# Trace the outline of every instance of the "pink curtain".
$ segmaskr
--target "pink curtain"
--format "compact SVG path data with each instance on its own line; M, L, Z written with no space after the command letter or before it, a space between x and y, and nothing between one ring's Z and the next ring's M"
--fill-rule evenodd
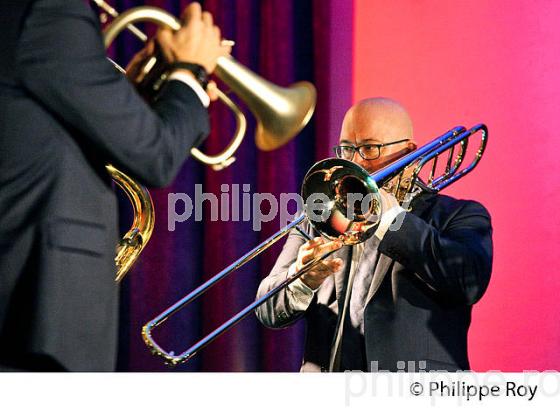
M195 198L195 184L200 184L202 192L214 193L219 199L225 183L231 191L232 184L249 185L251 193L270 193L279 199L280 193L298 193L305 172L316 160L329 156L344 111L351 102L351 45L352 1L334 0L318 1L284 0L206 0L202 7L212 12L225 38L236 40L233 55L243 64L279 86L286 86L298 80L312 81L317 87L318 103L314 118L298 137L280 149L270 152L258 151L252 139L254 132L254 117L249 113L249 132L236 157L236 162L227 169L216 172L192 159L188 160L173 185L166 189L152 190L156 209L156 226L154 234L141 259L122 287L122 311L119 368L126 371L161 371L166 369L160 360L151 356L141 340L140 331L143 324L280 228L279 218L263 223L261 231L255 231L252 221L212 221L208 200L205 205L202 221L190 220L177 224L174 232L168 230L168 194L183 193ZM303 350L304 329L303 322L282 330L267 330L251 315L211 345L190 362L175 369L179 371L298 371ZM259 282L270 270L281 248L280 243L266 254L210 290L205 296L171 319L154 334L162 346L180 352L254 299ZM202 148L204 152L217 153L229 142L234 126L232 116L220 103L211 107L212 134ZM128 0L113 3L117 9L124 10L136 5L147 4L161 7L178 16L188 1L167 0L139 1ZM126 61L140 45L130 35L122 35L111 51L117 60ZM122 199L122 214L130 213L127 202ZM129 222L123 217L123 229ZM268 211L263 204L262 213Z

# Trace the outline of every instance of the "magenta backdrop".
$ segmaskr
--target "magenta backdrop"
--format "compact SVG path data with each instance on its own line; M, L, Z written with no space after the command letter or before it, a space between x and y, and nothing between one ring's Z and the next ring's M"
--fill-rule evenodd
M560 267L558 205L560 201L560 172L558 152L560 113L560 2L543 0L507 1L448 1L444 2L407 0L391 1L355 0L353 100L381 94L398 99L408 107L415 123L415 134L421 144L457 124L468 126L484 121L490 129L489 146L479 168L446 192L455 196L480 200L490 211L493 217L495 254L492 280L484 299L475 307L469 340L471 364L475 370L499 369L505 371L560 369Z
M317 84L319 99L314 121L298 139L272 154L258 152L251 141L244 142L235 165L219 174L189 160L170 189L153 191L157 212L156 232L136 269L123 286L123 319L119 367L123 370L164 370L160 361L149 356L138 333L143 323L280 227L278 219L263 225L263 231L254 232L249 222L211 222L206 208L204 222L189 221L178 225L175 233L167 230L167 193L184 192L194 196L194 183L202 184L204 191L220 194L221 183L251 184L251 192L297 192L305 170L315 160L329 155L343 114L353 100L380 95L396 98L406 104L414 119L416 136L421 144L457 124L468 126L484 121L490 128L490 140L486 155L474 173L446 191L453 196L477 199L487 206L493 216L495 252L493 277L486 296L474 309L470 338L470 358L475 370L498 369L508 371L560 369L560 300L557 205L560 201L559 167L557 157L560 97L558 69L560 57L560 3L552 1L460 1L452 2L351 0L207 0L203 6L213 12L225 36L238 41L233 53L242 63L281 85L304 78ZM283 331L267 331L252 316L179 371L290 371L297 370L302 351L303 329L300 325ZM180 350L253 298L258 283L278 254L279 247L241 273L240 280L229 280L185 315L171 322L159 336L164 343ZM216 152L226 143L233 124L222 108L212 108L213 134L204 149ZM155 0L146 3L161 6L176 14L189 1ZM132 39L123 39L112 52L124 59L135 49ZM115 3L120 10L143 2L138 0L123 0Z

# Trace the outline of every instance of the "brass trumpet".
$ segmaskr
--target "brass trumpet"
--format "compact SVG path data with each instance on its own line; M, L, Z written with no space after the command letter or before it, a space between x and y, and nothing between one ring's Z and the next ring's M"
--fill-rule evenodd
M267 151L277 149L292 139L310 120L314 111L316 100L316 89L310 82L299 82L285 88L277 86L264 79L242 65L232 57L222 57L218 59L215 75L243 100L255 117L257 124L255 139L258 148ZM120 281L134 263L150 238L154 224L153 204L148 190L109 164L107 170L115 181L126 193L132 204L134 212L134 220L132 226L120 242L116 262L118 270L116 280ZM158 8L147 6L132 8L120 14L104 0L94 0L98 7L114 19L105 28L103 34L105 47L109 47L117 36L124 30L128 30L145 43L149 38L133 24L141 22L151 22L177 31L181 26L180 21L170 14ZM208 155L195 148L190 151L195 158L217 170L224 169L235 161L234 154L240 145L246 133L246 119L240 108L223 92L216 88L217 97L232 110L236 120L236 129L232 139L223 152L213 156ZM143 63L132 81L145 92L155 94L168 77L163 62L154 54Z
M413 189L421 171L429 163L433 164L426 182L426 187L436 192L455 182L472 171L482 158L488 140L488 130L484 124L479 124L468 130L461 126L456 127L416 150L371 175L362 167L350 161L336 158L331 158L318 162L307 172L302 185L302 197L305 203L313 193L324 193L329 200L320 218L310 215L307 211L279 231L257 246L144 325L141 336L152 353L162 358L167 364L176 365L190 360L202 349L280 291L331 254L307 262L298 273L289 277L263 296L247 306L196 343L180 354L165 350L156 343L152 336L152 330L189 304L227 276L263 252L294 229L298 230L306 239L312 239L298 226L307 219L320 234L331 240L336 239L342 240L344 245L355 245L365 241L373 235L377 227L382 212L379 188L391 184L391 189L402 204ZM368 209L358 211L352 207L353 212L348 212L347 193L358 193L371 198ZM470 136L480 132L481 136L480 144L470 164L462 168ZM445 169L440 176L436 176L438 157L444 153L448 155ZM411 178L408 183L403 184L403 178Z

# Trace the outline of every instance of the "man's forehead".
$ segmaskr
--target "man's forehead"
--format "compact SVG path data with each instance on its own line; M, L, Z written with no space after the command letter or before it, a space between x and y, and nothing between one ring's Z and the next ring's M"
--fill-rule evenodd
M340 143L347 142L357 145L357 144L374 143L381 144L412 137L411 127L409 122L404 120L400 115L375 115L370 112L369 115L364 115L364 110L352 110L344 120L339 140Z
M395 127L394 127L384 119L372 118L358 120L354 117L349 119L342 128L340 138L341 142L343 140L358 144L369 143L383 143L393 139L393 134L400 134ZM401 136L397 137L395 135L395 138L401 138Z
M361 144L365 144L369 143L374 144L379 144L384 142L377 138L372 138L368 136L364 136L362 137L358 135L354 135L353 137L347 136L341 136L339 139L339 143L343 143L354 144L358 143Z

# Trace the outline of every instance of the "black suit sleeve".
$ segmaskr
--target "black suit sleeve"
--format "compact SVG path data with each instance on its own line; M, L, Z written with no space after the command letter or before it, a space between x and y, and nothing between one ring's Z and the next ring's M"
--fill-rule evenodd
M19 80L27 91L66 126L74 130L73 134L79 143L96 152L105 160L127 172L147 185L160 186L168 184L175 176L191 148L208 133L208 113L190 87L178 81L171 81L164 90L152 110L139 96L127 79L108 62L95 15L81 0L37 0L33 6L27 18L19 41L17 59Z
M486 209L481 205L473 201L465 201L462 205L452 213L439 230L414 214L407 213L399 230L393 231L388 230L379 246L380 251L414 272L432 289L445 295L456 301L473 304L481 298L489 283L492 265L492 231L490 217Z

